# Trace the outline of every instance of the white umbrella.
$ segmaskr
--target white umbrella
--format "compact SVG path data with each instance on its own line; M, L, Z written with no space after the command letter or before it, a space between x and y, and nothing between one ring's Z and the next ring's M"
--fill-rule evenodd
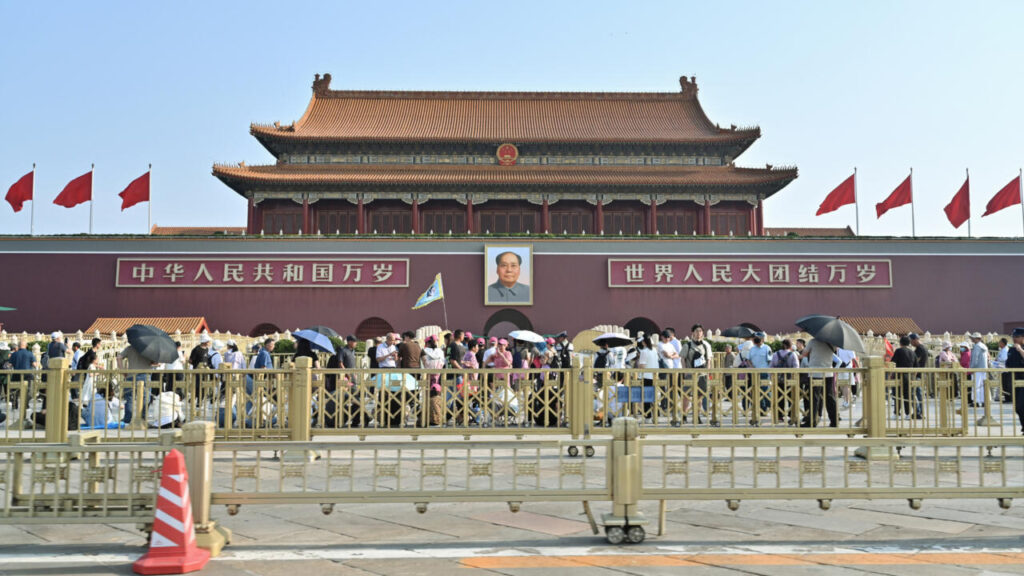
M544 337L536 333L529 330L515 330L509 333L509 337L517 340L535 343L545 342Z

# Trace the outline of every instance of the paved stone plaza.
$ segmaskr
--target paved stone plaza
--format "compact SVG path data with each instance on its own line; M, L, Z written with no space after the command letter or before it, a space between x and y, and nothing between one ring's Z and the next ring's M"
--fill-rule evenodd
M736 513L728 510L723 502L669 502L667 535L657 536L653 527L647 541L639 545L613 547L591 532L579 504L533 504L514 515L498 504L436 504L425 514L417 514L411 505L364 505L337 507L332 515L324 517L316 506L246 506L234 518L217 509L216 516L235 533L232 544L202 571L207 574L372 574L393 575L435 573L549 574L571 572L583 574L675 574L833 574L856 573L907 575L924 574L1024 574L1024 506L1001 510L994 500L927 500L920 511L913 511L902 501L835 501L831 511L823 512L812 502L744 502ZM0 574L132 574L130 564L143 552L143 537L130 526L0 526ZM656 502L643 505L650 519L657 516ZM595 513L604 511L604 505L596 504Z

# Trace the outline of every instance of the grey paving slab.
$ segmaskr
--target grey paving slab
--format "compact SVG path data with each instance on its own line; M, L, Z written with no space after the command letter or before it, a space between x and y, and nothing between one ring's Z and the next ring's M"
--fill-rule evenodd
M737 513L742 517L777 523L793 525L845 534L860 534L880 527L875 523L852 520L844 522L838 522L833 519L811 512L796 512L771 508L766 508L762 510L744 512L742 509Z

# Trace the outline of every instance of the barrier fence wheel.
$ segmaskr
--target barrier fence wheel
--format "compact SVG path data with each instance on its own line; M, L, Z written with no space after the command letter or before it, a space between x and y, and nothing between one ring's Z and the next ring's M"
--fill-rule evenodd
M579 450L577 446L569 446L567 450L567 454L571 457L576 458L579 454Z
M585 453L586 457L593 457L595 454L595 450L593 446L586 446L585 449Z
M605 528L606 539L610 544L615 545L621 544L626 539L626 534L622 527L616 526L610 526Z
M643 542L645 538L646 534L644 528L641 526L629 526L626 530L626 536L627 540L631 543L636 544Z

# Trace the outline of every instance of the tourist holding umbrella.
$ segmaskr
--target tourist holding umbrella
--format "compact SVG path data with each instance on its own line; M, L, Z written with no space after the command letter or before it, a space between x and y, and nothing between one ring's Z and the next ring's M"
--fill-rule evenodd
M808 358L808 366L812 368L832 368L834 364L836 349L841 348L866 353L864 345L859 335L853 327L836 317L821 315L809 315L796 321L796 325L810 334L813 338L806 346L800 358ZM825 382L824 408L829 417L831 427L838 427L838 406L833 373L817 372L810 375L812 379L824 378ZM821 414L823 398L819 388L811 388L811 413L805 416L800 423L801 427L816 427Z

